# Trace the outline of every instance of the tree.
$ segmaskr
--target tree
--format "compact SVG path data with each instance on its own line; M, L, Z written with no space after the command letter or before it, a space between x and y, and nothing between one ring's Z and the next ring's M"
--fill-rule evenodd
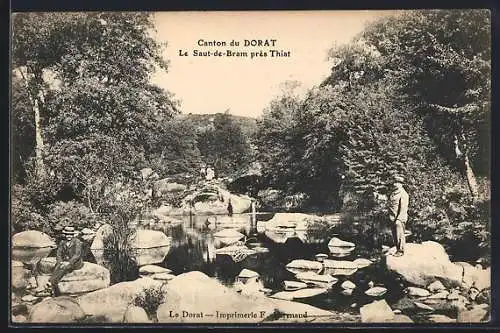
M244 135L239 124L232 120L230 112L226 111L225 113L219 113L215 115L210 126L203 130L198 135L198 147L201 154L206 161L214 166L218 175L224 174L229 175L235 172L247 163L250 150L248 139Z

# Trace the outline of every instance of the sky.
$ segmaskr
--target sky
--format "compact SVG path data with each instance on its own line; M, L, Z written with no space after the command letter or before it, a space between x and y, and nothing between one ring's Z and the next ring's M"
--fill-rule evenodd
M156 30L155 37L159 42L168 42L163 56L170 62L168 72L158 72L152 77L153 82L172 93L182 103L180 108L183 113L209 114L229 110L231 114L250 117L259 117L272 99L280 94L283 82L294 79L302 83L297 93L302 93L320 82L329 75L331 66L327 60L327 52L332 46L346 43L362 31L366 23L384 15L391 15L390 11L300 11L278 12L158 12L154 14ZM216 51L225 52L229 50L247 52L248 57L208 56L204 57L192 55L195 50L212 53ZM273 46L244 46L244 39L251 40L276 40ZM226 42L226 46L198 46L199 40ZM271 57L270 50L290 52L288 57ZM262 51L267 52L267 57L250 58L251 52ZM230 46L232 39L241 43L238 47ZM179 50L188 51L188 56L181 56Z

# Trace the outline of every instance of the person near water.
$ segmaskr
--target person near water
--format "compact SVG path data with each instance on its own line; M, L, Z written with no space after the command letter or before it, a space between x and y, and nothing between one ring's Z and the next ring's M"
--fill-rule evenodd
M409 196L403 186L404 178L398 175L393 177L392 186L392 191L389 196L388 201L389 217L391 225L393 238L396 248L396 252L393 256L400 256L404 255L405 239L405 228L408 217Z
M206 166L203 164L200 171L200 176L202 180L205 179L206 175Z
M63 233L65 237L60 243L57 250L56 259L56 264L48 284L52 289L54 296L59 296L58 282L67 274L83 267L83 244L81 240L76 237L77 232L75 231L74 227L69 226L64 228Z
M227 211L228 209L228 216L232 216L233 214L233 207L231 201L231 199L229 199L228 202Z
M210 180L214 179L215 175L215 173L211 166L208 166L206 170L206 180L210 181Z

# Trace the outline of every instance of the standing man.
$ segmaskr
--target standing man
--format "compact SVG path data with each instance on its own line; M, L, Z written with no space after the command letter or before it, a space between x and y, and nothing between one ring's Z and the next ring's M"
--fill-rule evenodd
M61 241L57 249L56 262L52 275L49 281L54 295L55 296L59 296L58 283L63 277L65 275L73 271L83 267L83 256L84 254L82 241L75 236L77 233L73 227L68 226L64 228L63 233L66 239Z
M393 177L392 190L388 201L389 207L389 217L391 224L393 237L397 252L393 255L398 257L404 255L405 239L405 226L408 219L408 214L409 198L408 194L403 187L404 178L398 175Z

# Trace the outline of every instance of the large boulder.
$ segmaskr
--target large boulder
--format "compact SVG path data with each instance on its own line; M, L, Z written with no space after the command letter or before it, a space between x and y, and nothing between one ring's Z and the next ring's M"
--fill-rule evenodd
M66 323L75 322L83 319L86 315L75 299L67 296L60 296L62 297L50 298L45 300L35 305L31 310L29 317L29 322L34 323Z
M397 274L403 278L407 282L418 286L425 287L435 281L440 280L445 286L450 287L460 286L462 281L462 268L456 265L451 262L443 247L438 243L431 241L427 241L420 244L410 243L406 244L405 249L405 255L398 257L390 255L386 256L386 264L388 270Z
M200 189L184 198L182 206L184 210L189 210L191 203L194 203L194 212L199 215L221 215L229 213L227 209L230 199L234 214L241 214L250 210L252 199L245 195L239 195L233 194L223 188L216 186L211 186Z
M151 321L148 317L146 311L142 308L138 306L130 305L126 310L124 316L123 323L150 323Z
M30 271L25 268L22 262L12 260L11 265L11 285L13 289L25 289L28 285L29 283Z
M47 257L52 250L57 247L56 243L47 234L33 230L28 230L13 235L11 244L12 252L12 260L20 261L26 264L35 264L43 258Z
M129 305L139 293L148 288L161 288L162 282L154 280L148 277L144 277L130 282L121 282L104 289L88 293L77 298L78 303L86 314L98 317L104 317L106 322L114 322L118 323L122 322L125 313Z
M471 309L462 309L458 311L457 322L460 323L475 323L489 321L490 319L488 316L488 310L486 307L480 306L476 306Z
M170 281L165 287L166 293L166 302L159 306L157 312L158 322L163 323L254 323L263 321L264 319L274 313L275 306L267 297L252 295L240 295L235 291L223 285L217 281L198 271L194 271L179 275ZM235 312L237 314L244 314L241 316L234 316Z
M138 229L134 234L132 247L135 254L135 259L138 266L161 263L165 258L171 247L171 237L167 237L163 232L154 230L148 230ZM98 264L105 265L104 254L104 240L111 232L111 226L106 224L102 226L98 230L91 246L91 250Z
M180 216L189 215L189 209L188 209L173 207L169 205L163 205L153 211L152 215L164 223L168 223L175 224L182 223L182 221L176 218L173 218L173 216Z
M170 179L167 178L156 181L153 185L154 187L154 192L155 192L157 196L161 196L164 194L170 193L181 192L185 191L188 187L186 185L173 182L172 183Z
M58 285L61 294L80 294L105 288L110 285L110 274L109 270L102 266L89 262L85 262L82 268L73 271L65 275L60 281Z
M467 288L474 287L480 291L491 287L491 268L483 269L477 268L472 266L468 266L464 265L463 268L463 286Z
M394 320L395 315L390 307L384 299L379 301L375 301L371 303L365 305L360 308L361 320L365 323L375 323L386 322Z

